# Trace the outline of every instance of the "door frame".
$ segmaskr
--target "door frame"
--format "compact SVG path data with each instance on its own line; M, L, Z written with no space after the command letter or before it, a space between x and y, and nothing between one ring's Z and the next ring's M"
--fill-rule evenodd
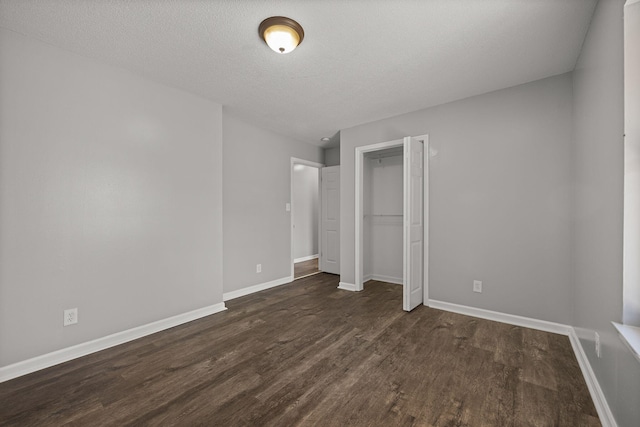
M363 184L364 178L363 174L365 154L390 148L404 146L404 138L363 146L355 147L355 268L355 291L362 291L364 288L363 277L363 261L364 234L363 225L364 205ZM423 186L424 191L423 200L423 220L424 224L423 233L423 240L424 244L423 253L424 260L423 279L423 304L428 306L429 260L429 185L429 138L428 134L412 137L422 141L424 145L423 154L423 163L424 167Z
M319 202L318 209L319 209L318 222L316 225L318 229L318 251L321 247L320 224L320 215L322 204L321 192L320 190L321 182L320 178L321 168L325 166L324 164L293 157L291 157L290 162L290 219L290 281L295 280L294 273L294 213L295 206L294 199L294 166L298 164L311 167L316 168L318 172L318 198Z

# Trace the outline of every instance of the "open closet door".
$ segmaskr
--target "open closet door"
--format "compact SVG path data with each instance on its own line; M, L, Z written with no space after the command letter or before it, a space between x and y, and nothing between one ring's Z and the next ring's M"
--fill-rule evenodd
M423 185L423 177L424 173L423 156L424 145L422 141L407 136L404 140L404 211L403 226L404 232L403 303L403 309L409 312L423 302L423 285L424 277L423 252L424 248L423 235L424 226L423 203L424 192Z
M333 166L321 168L321 221L320 254L319 269L324 272L336 274L340 274L340 170L340 166Z

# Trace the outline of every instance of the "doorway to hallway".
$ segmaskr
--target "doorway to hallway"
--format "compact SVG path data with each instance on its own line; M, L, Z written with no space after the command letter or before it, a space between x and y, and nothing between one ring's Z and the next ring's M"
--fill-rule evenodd
M294 263L294 280L310 276L316 274L320 272L319 267L319 258L315 258L309 260L297 262Z
M291 158L291 204L290 208L291 228L291 276L294 280L303 276L313 274L318 271L318 260L320 252L320 238L319 234L320 214L320 172L323 164L295 158Z

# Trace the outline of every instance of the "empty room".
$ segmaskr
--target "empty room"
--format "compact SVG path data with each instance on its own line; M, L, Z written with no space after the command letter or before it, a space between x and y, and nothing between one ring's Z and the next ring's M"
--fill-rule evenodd
M640 426L640 0L166 0L0 0L0 426L218 425L223 426Z

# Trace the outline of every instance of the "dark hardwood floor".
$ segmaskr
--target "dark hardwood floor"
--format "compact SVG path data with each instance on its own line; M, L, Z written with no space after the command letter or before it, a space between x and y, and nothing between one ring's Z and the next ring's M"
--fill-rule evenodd
M338 426L355 425L368 426L590 426L601 425L567 337L474 318L420 306L409 314L401 310L402 286L369 281L362 293L337 290L338 276L321 273L270 290L229 301L227 311L35 373L0 384L0 425L75 425L82 426L163 425L278 426L301 425Z
M294 263L294 278L296 279L308 276L319 272L318 263L319 260L317 259L313 259L296 263Z

